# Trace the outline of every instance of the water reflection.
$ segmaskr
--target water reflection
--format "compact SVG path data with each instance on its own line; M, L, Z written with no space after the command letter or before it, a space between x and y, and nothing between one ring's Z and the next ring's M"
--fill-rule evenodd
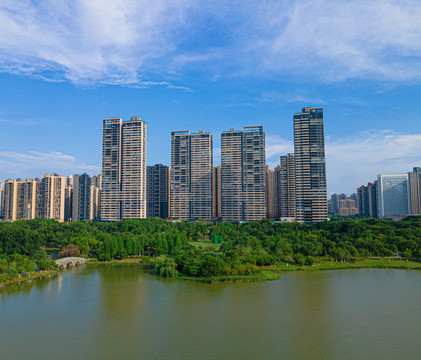
M275 359L355 359L394 358L417 359L421 349L418 338L421 310L419 305L421 272L370 270L299 273L285 274L280 281L261 283L206 284L162 279L143 272L139 265L99 265L85 265L64 271L50 280L45 278L10 286L0 290L0 339L1 359L46 359L61 358L124 359L134 358L157 359L247 359L252 358Z

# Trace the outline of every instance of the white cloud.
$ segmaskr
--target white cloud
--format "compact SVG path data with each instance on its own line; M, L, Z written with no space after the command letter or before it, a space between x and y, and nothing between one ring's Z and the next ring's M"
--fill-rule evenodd
M357 77L366 77L395 80L421 79L421 3L417 1L400 2L391 0L374 0L369 2L364 0L344 1L314 0L300 0L274 14L273 11L261 15L268 25L267 39L262 41L257 45L267 59L262 62L264 67L270 69L288 69L301 72L311 72L313 78L322 76L326 80L334 81Z
M196 2L189 0L166 1L126 0L105 1L95 0L56 1L48 0L41 2L4 0L0 6L0 71L34 76L49 81L70 81L80 84L110 84L142 87L166 84L194 68L207 78L213 79L230 76L273 74L280 74L285 78L298 75L305 75L314 80L340 81L351 78L370 78L396 81L421 80L421 3L417 1L374 0L334 1L325 0L265 1ZM286 93L287 99L298 99L300 95ZM190 84L176 84L171 86L187 86Z
M178 34L178 30L185 21L188 11L192 6L192 1L162 2L153 2L145 0L122 0L107 2L96 0L78 0L69 2L43 1L34 6L31 1L19 2L5 0L0 7L0 53L0 70L7 72L30 74L43 74L49 78L60 78L63 73L65 78L77 83L138 84L154 85L140 76L139 69L147 65L151 69L155 61L175 49L175 37L183 38L182 34Z
M354 136L333 139L326 137L326 160L328 193L350 193L355 192L357 187L364 185L377 179L377 175L383 173L404 173L411 171L413 167L421 166L421 133L411 134L403 134L388 130L378 131L374 130L362 132ZM266 135L266 162L272 169L279 164L279 156L293 151L293 142L276 136Z
M25 153L6 151L2 151L0 154L0 174L3 179L12 178L27 178L40 177L47 173L58 173L63 175L67 175L86 172L92 174L101 172L101 167L94 165L88 165L84 163L79 163L75 157L57 152L44 153L33 151L29 151Z
M414 166L421 166L421 134L402 134L389 130L375 131L362 132L357 136L332 140L328 140L326 144L326 154L327 170L328 188L330 192L355 192L357 187L364 185L377 179L377 175L383 173L405 173L412 170Z

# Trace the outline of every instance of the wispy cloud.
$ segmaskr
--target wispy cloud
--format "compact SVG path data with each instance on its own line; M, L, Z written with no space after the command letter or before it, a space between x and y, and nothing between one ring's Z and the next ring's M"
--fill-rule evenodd
M416 166L421 166L421 133L409 134L403 134L390 130L376 131L372 130L359 133L358 135L333 139L326 137L326 160L328 187L328 192L345 192L350 193L355 192L357 187L376 180L378 174L385 173L406 173ZM293 151L293 142L277 136L266 135L266 162L272 169L279 164L279 156Z
M277 104L286 102L289 103L294 103L296 102L301 104L305 103L306 104L316 104L320 105L324 104L324 100L320 97L317 97L302 93L284 93L273 90L269 91L265 91L258 100L264 102L276 103Z
M355 192L356 188L361 185L376 180L378 174L385 173L405 173L412 170L414 166L421 166L421 133L409 134L402 134L391 130L373 131L361 132L358 136L346 138L341 138L327 141L326 148L326 153L328 184L328 189L332 192Z
M36 77L48 81L69 81L79 84L108 84L145 87L170 83L169 88L188 88L189 84L171 84L193 68L207 78L218 79L222 77L268 75L276 74L285 78L306 75L309 79L321 81L341 81L351 78L365 78L396 81L419 81L421 77L421 2L412 0L401 2L391 0L353 1L304 0L288 1L238 1L205 3L188 0L171 1L119 0L110 2L95 0L56 1L50 0L40 2L4 0L0 6L0 71ZM284 94L291 101L300 101L301 94Z
M80 163L75 157L57 152L44 153L35 151L30 151L23 153L8 151L2 151L0 154L0 174L3 179L12 178L28 178L39 177L47 173L58 173L66 175L86 172L92 174L97 173L101 171L101 166L89 165L84 163Z

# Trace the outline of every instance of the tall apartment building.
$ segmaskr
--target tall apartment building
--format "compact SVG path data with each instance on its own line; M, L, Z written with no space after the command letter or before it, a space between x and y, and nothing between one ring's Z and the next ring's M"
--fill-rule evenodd
M379 218L393 217L397 216L408 215L410 214L410 200L408 190L408 174L380 174L378 177L378 196L379 214Z
M64 196L65 200L64 211L64 221L68 222L72 221L73 213L73 187L69 182L69 177L67 177L67 183L65 187L65 191ZM73 184L73 176L71 177L72 181L71 184Z
M77 174L73 175L73 190L72 213L72 220L73 222L92 219L91 214L92 214L91 207L92 206L91 199L91 177L85 173L81 175Z
M368 216L372 218L378 218L378 192L377 181L372 182L374 183L368 183L367 187L368 191Z
M222 202L221 179L221 165L216 166L218 167L213 167L212 172L212 219L214 220L218 220L222 218L222 206L221 202Z
M327 219L327 199L326 176L325 148L324 139L324 125L323 108L306 107L302 109L302 112L294 114L294 145L296 180L296 195L297 221L309 223L323 221Z
M331 194L331 214L335 215L339 215L340 201L341 200L345 200L347 199L347 195L343 193L341 194Z
M277 201L277 190L275 174L274 170L270 170L268 165L265 165L265 177L266 203L267 213L266 218L277 218L277 212L276 210L278 206Z
M410 215L421 215L421 168L414 168L412 172L408 172L408 186L410 202Z
M369 217L370 213L370 212L369 191L368 186L363 185L358 188L357 189L357 204L360 216Z
M41 181L34 179L27 179L23 181L19 179L15 180L10 179L5 181L5 211L4 218L9 221L28 219L34 219L37 215L39 204L37 198L41 190Z
M128 122L123 122L121 118L103 119L102 163L101 209L101 219L108 221L116 221L125 218L146 218L146 148L147 126L139 117L133 116Z
M42 179L40 195L42 199L42 208L41 212L43 216L39 216L47 219L54 219L61 222L64 221L65 215L65 189L67 185L67 177L55 174L46 174Z
M101 174L97 174L92 176L92 180L90 188L90 203L91 201L90 208L90 219L99 220L100 218L100 198L101 194L102 176Z
M355 200L354 199L346 198L347 199L343 199L339 200L339 204L338 215L343 216L350 216L357 215L358 211Z
M171 163L170 196L170 209L171 217L181 219L190 219L190 138L190 131L179 131L171 133Z
M10 179L5 181L4 188L4 219L7 220L13 221L17 219L17 203L18 185L18 181L16 180Z
M213 161L212 146L212 135L203 131L193 134L188 131L171 132L171 185L170 198L171 216L175 218L184 219L193 218L207 220L212 220L212 165Z
M221 206L222 219L225 221L241 221L244 219L243 210L243 202L242 198L243 188L243 132L232 129L228 132L222 132L221 137Z
M253 127L244 127L242 131L232 129L221 134L221 171L222 205L222 217L224 221L243 221L258 220L266 218L267 212L266 206L265 173L265 137L262 125Z
M278 184L279 190L278 189L279 205L279 218L296 218L296 185L295 178L296 174L295 165L295 155L291 153L280 157L280 163Z
M213 157L212 147L213 149L212 135L203 131L199 131L199 133L190 135L190 145L191 149L190 160L190 190L191 212L191 218L194 218L208 220L212 220L212 179Z
M133 116L130 121L123 122L122 151L122 174L121 178L122 210L122 218L146 218L146 152L147 124L139 117Z
M147 167L147 217L150 218L156 217L163 218L169 218L170 176L170 171L169 167L161 164L155 164L157 165Z
M0 218L1 220L4 216L4 186L3 188L2 183L0 180Z

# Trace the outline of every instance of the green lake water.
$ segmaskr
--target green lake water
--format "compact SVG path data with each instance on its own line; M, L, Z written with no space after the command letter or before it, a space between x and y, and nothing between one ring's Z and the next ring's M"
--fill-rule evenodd
M356 270L303 272L287 273L279 281L251 283L206 284L162 279L145 272L137 265L83 265L62 272L56 276L8 286L0 290L0 359L245 359L421 359L421 271L360 269Z

